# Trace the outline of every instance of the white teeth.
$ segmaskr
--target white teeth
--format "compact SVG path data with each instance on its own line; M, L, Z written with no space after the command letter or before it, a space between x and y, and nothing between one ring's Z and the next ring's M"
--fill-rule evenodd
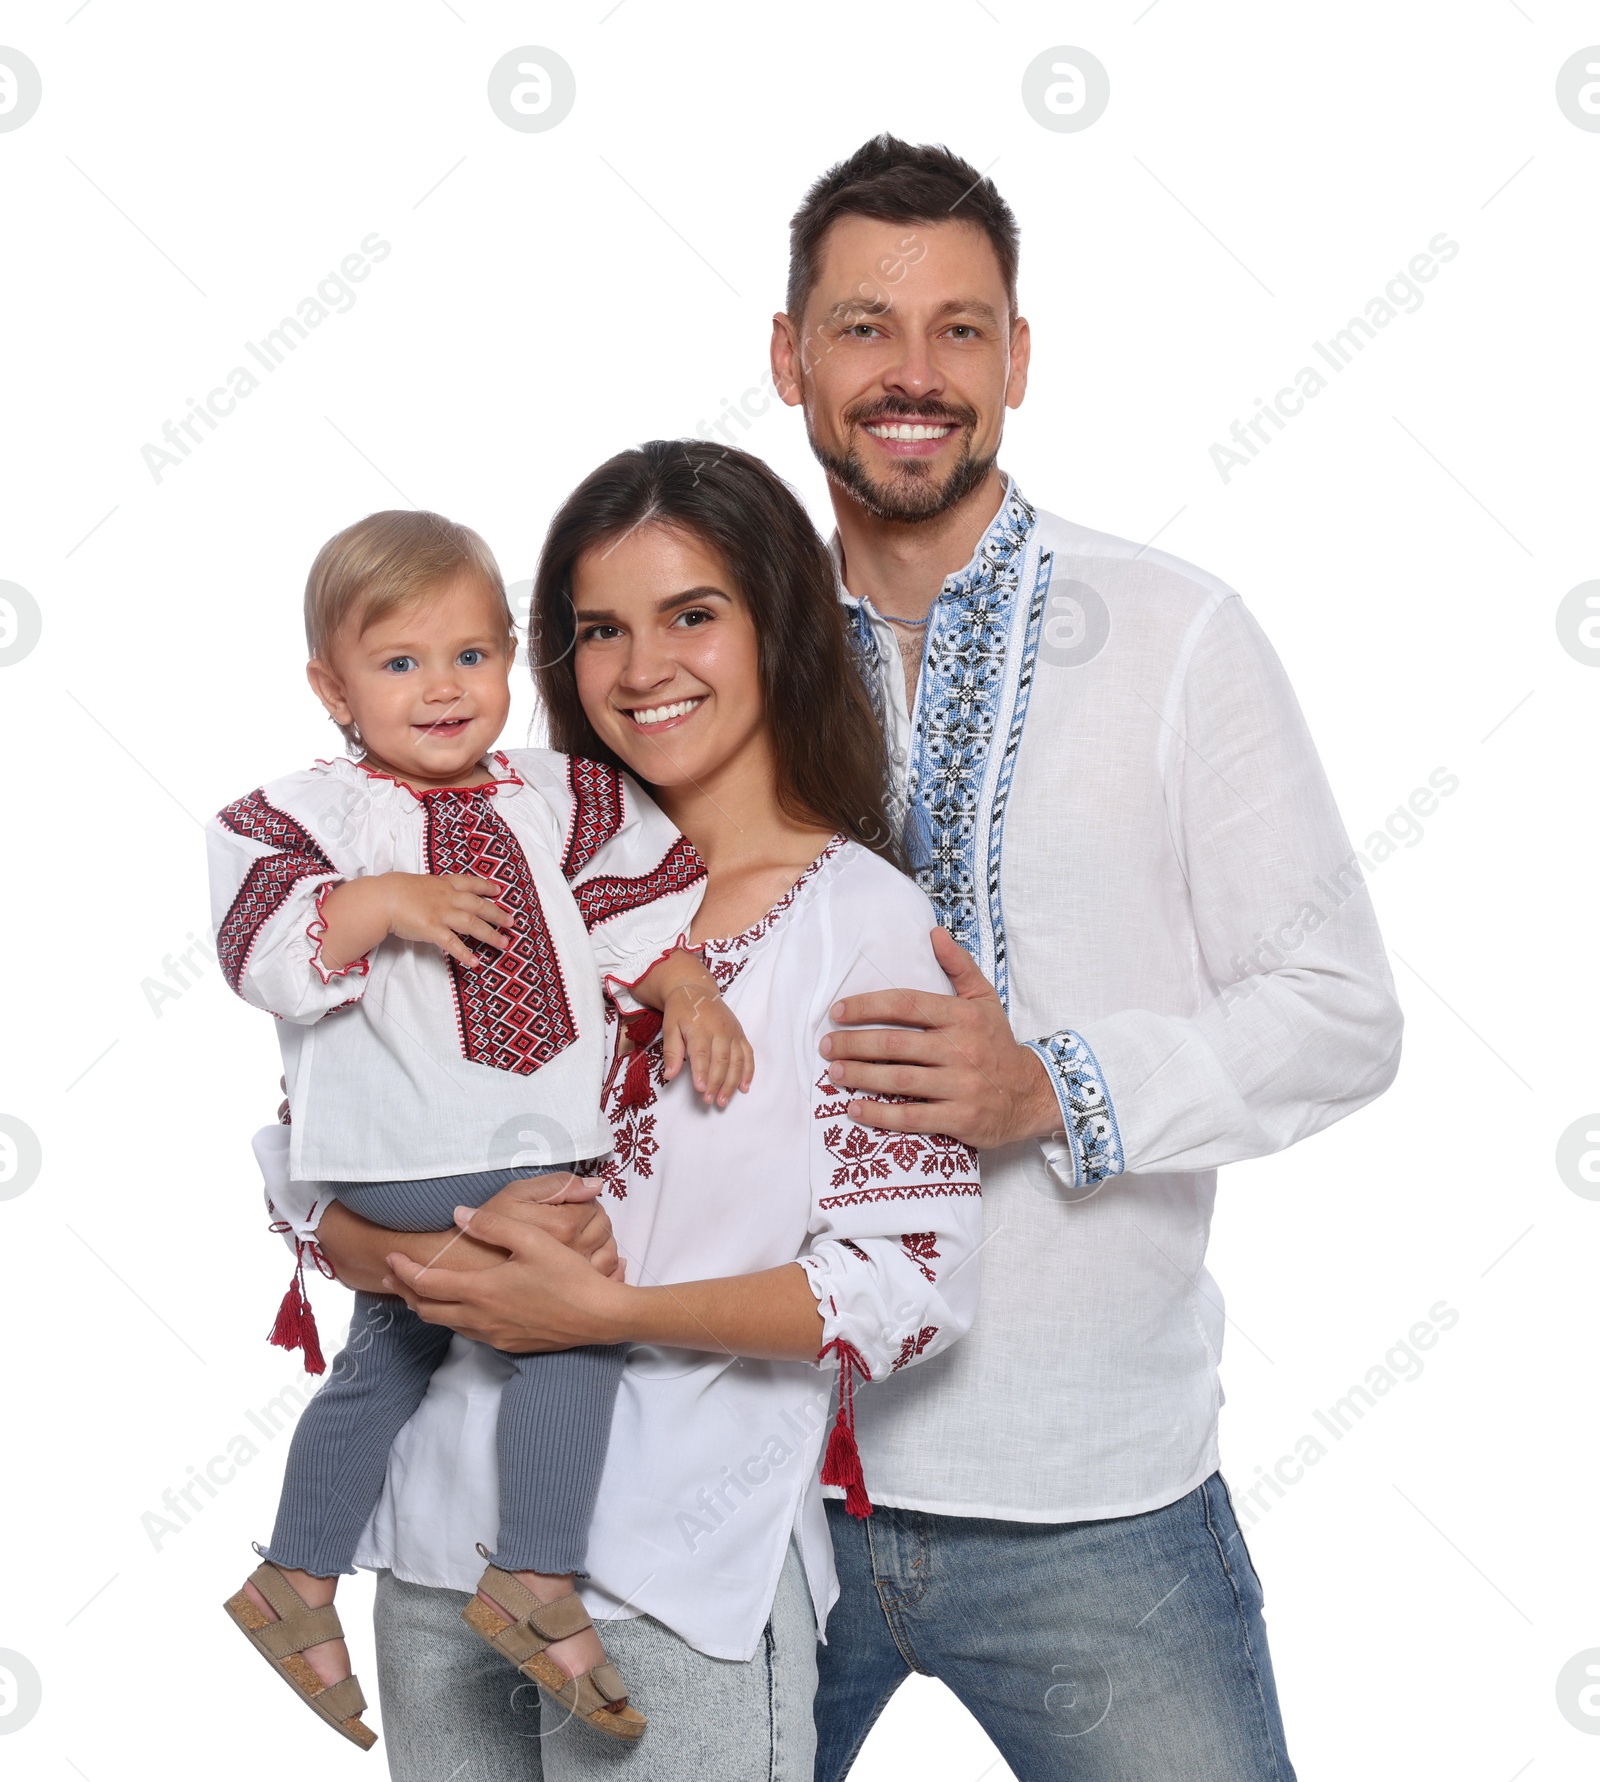
M952 430L951 424L893 423L870 424L867 430L875 436L884 439L907 442L921 441L942 438Z
M630 716L634 722L643 725L654 724L685 715L694 709L702 701L696 698L654 708L637 709L631 712Z

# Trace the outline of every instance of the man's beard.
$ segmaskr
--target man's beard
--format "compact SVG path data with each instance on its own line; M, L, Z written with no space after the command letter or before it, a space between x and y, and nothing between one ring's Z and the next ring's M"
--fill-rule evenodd
M969 410L958 410L939 405L931 414L926 406L893 400L875 402L863 414L872 420L917 419L935 423L948 422L962 429L965 442L956 460L940 482L924 461L904 460L887 483L875 481L854 448L840 455L823 447L806 413L808 440L823 470L874 518L890 522L913 523L929 521L952 509L983 483L996 463L995 453L979 458L971 455L970 440L977 417ZM848 413L844 417L847 426L857 422L858 417Z

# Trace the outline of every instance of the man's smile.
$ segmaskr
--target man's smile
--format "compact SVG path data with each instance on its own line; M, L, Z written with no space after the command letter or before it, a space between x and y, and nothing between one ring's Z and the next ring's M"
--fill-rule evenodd
M880 439L907 442L937 439L942 439L954 430L954 423L885 421L867 424L867 431Z
M963 422L947 415L906 415L902 413L890 413L864 419L857 423L890 458L902 460L931 458L939 453L945 443L962 431Z

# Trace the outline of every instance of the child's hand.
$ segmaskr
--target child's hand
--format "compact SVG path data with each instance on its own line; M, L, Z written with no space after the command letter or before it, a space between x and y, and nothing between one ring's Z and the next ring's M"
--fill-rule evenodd
M709 1106L726 1107L736 1090L747 1091L753 1078L754 1051L741 1026L712 981L678 984L667 994L662 1012L664 1081L673 1081L687 1057L695 1090Z
M488 880L465 874L415 874L395 872L385 875L389 931L402 939L433 944L468 970L476 969L481 960L465 942L469 938L502 950L510 943L513 919L496 900L501 887Z
M753 1078L754 1052L738 1021L723 1002L718 984L698 951L680 945L657 961L631 989L641 1005L661 1011L665 1082L674 1080L687 1057L695 1090L708 1105L726 1107L735 1090L747 1091Z

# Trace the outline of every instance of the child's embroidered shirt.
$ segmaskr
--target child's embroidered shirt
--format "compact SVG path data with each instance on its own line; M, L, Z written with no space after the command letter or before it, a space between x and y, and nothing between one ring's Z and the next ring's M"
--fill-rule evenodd
M601 977L634 981L686 933L704 890L704 868L693 848L632 780L605 765L540 749L490 755L485 786L419 791L341 758L264 785L224 809L208 826L214 925L222 974L244 1000L277 1016L292 1123L289 1165L294 1179L312 1181L407 1180L515 1165L557 1164L603 1154L611 1142L599 1100L607 1043ZM431 945L389 937L364 958L332 971L321 960L322 898L346 879L388 872L473 874L496 882L515 934L503 952L469 940L481 963L470 971Z

